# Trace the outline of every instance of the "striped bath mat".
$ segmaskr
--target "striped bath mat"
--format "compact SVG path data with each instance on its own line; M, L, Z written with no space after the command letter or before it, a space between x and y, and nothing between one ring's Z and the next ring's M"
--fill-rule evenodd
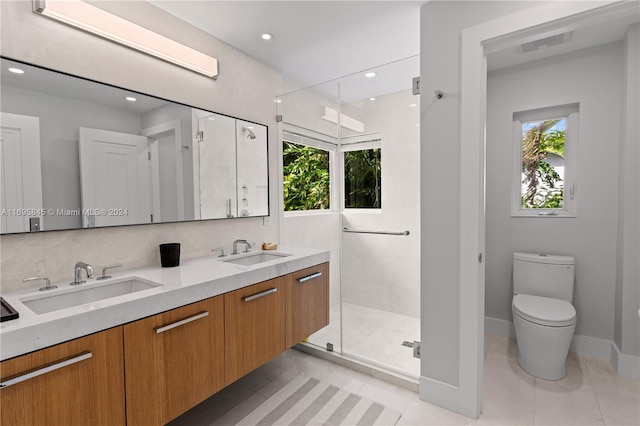
M400 414L391 410L380 404L341 389L324 381L298 374L294 379L283 387L237 422L236 425L258 425L262 426L273 425L393 425L398 421Z

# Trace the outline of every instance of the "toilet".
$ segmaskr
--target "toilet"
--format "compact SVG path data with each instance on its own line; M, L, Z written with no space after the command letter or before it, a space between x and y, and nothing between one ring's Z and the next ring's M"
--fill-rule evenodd
M521 368L531 375L548 380L560 380L566 375L566 359L576 324L576 310L572 304L575 275L575 258L567 256L525 253L513 253L513 277L514 293L512 303L512 310L518 349L517 360Z

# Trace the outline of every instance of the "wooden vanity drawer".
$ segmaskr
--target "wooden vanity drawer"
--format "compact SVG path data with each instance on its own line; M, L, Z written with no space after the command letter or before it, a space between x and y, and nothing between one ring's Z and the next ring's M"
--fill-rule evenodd
M287 348L292 346L329 324L329 263L325 263L289 274L288 286L289 286L287 305Z
M219 390L224 386L224 331L223 296L217 296L125 325L124 336L126 399L127 425L163 425L193 407Z
M122 339L122 326L114 328L1 362L0 371L2 386L0 390L0 424L5 425L36 426L85 425L108 426L125 424Z
M230 292L225 294L225 363L226 383L229 384L281 353L285 350L285 323L286 277L280 277Z

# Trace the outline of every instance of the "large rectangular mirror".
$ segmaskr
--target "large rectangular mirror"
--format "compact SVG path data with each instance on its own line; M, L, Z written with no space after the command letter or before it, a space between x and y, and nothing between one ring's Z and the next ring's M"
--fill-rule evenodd
M0 57L1 77L0 123L2 132L0 158L1 234L54 230L269 215L268 188L268 132L267 126L54 71Z

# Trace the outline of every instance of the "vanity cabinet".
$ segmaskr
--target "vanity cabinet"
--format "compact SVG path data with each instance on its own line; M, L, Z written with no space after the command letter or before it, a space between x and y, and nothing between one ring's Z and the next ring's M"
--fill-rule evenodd
M286 346L289 348L329 324L329 262L295 272L287 276L288 295L287 302Z
M217 392L225 385L224 376L224 313L223 296L218 296L124 325L124 340L127 425L163 425Z
M125 424L124 399L124 370L122 346L122 326L113 328L1 362L0 367L0 375L2 383L0 390L0 425L13 425L56 426L63 425L101 425L108 426Z
M329 323L329 263L324 263L103 331L31 353L0 362L0 425L73 426L164 425L251 371L275 357Z
M287 283L288 275L232 291L224 294L225 320L225 368L226 384L230 384L267 361L285 351L285 310Z

